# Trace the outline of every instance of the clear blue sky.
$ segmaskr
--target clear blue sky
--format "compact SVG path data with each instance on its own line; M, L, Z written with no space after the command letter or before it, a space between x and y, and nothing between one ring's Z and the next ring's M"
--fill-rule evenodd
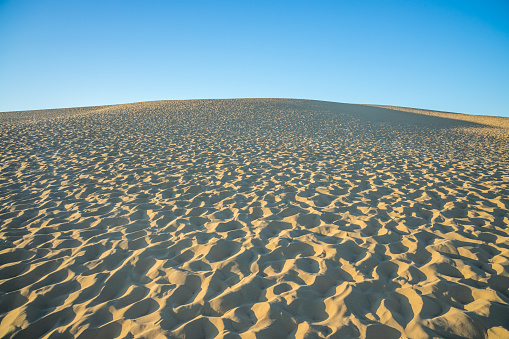
M50 1L0 0L0 111L86 106L169 99L269 97L316 99L340 102L386 104L477 114L509 116L509 1L240 1Z

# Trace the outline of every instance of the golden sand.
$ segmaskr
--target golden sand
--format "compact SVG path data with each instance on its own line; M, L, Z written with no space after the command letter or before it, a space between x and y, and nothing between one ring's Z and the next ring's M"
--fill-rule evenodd
M509 338L509 119L303 100L267 99L162 101L110 106L22 112L0 113L0 338L199 338L220 337L237 338Z

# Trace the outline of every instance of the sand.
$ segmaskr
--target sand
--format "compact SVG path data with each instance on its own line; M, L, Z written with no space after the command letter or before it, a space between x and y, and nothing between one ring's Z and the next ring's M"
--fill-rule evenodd
M0 113L0 337L15 338L352 338L509 338L509 119L303 100L269 99L162 101L98 107Z

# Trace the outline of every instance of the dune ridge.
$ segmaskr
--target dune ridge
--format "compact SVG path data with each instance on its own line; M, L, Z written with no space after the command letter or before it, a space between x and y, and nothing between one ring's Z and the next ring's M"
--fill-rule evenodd
M405 107L392 106L384 105L365 105L368 106L377 107L390 109L395 110L427 115L432 116L447 118L458 120L468 121L480 124L504 129L509 128L509 118L503 117L490 116L480 115L473 115L458 113L420 109Z
M443 114L424 114L419 110L288 99L210 100L162 101L96 107L0 113L0 338L213 338L500 338L509 335L509 128L504 118L464 118Z

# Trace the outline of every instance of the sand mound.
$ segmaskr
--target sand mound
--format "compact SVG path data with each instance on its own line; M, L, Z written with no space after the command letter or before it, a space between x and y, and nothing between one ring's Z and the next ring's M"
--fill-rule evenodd
M509 118L463 118L385 108L302 100L248 99L149 102L123 105L0 114L0 337L25 338L164 338L168 337L317 338L485 338L509 337Z

